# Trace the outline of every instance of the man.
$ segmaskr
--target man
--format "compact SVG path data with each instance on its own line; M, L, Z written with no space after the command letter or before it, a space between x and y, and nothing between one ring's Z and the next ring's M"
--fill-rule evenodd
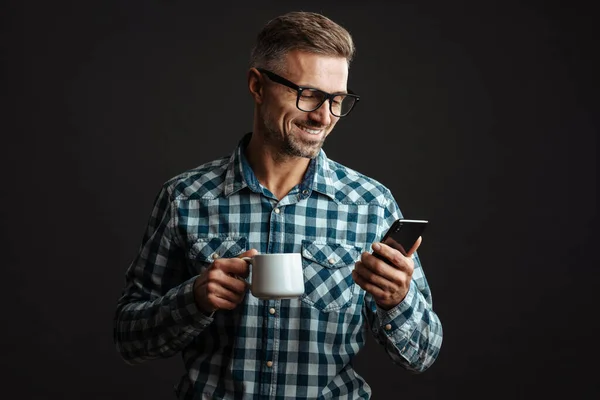
M416 252L420 239L407 257L377 241L401 213L389 190L379 183L327 158L321 147L339 119L349 114L359 99L347 89L348 68L355 49L349 32L322 15L295 11L270 21L259 34L248 74L248 87L255 104L253 128L230 157L219 159L182 174L165 183L156 200L139 253L126 273L126 286L116 308L115 343L126 361L133 363L182 353L186 371L175 390L180 399L302 398L307 399L327 398L370 399L371 387L354 371L351 361L365 343L366 331L370 329L394 362L416 373L427 369L436 359L442 340L442 327L432 308L430 291ZM241 258L259 253L302 253L306 293L299 299L260 300L252 296L244 279L249 275L249 265ZM391 265L370 254L371 249L390 260Z

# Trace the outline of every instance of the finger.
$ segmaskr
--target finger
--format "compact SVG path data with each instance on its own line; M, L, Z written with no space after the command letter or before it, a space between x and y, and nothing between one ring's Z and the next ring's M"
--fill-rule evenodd
M214 269L219 270L230 276L236 276L247 277L249 273L249 268L248 263L240 258L221 258L223 259L218 259L213 262L212 267Z
M207 296L212 311L221 310L232 310L238 306L241 302L241 299L237 301L231 301L217 296L213 294Z
M224 279L222 286L227 289L234 293L238 294L242 294L246 292L249 286L248 282L241 277L236 275L231 275Z
M397 282L398 278L398 273L401 272L407 274L412 274L411 260L405 257L400 253L390 247L389 249L393 252L398 254L392 254L388 257L392 258L387 260L382 260L372 254L366 252L361 255L361 260L365 267L369 269L374 273L392 281ZM377 246L374 243L374 248Z
M375 275L368 275L369 271L367 269L358 267L353 270L352 276L356 283L363 289L372 295L377 304L384 309L389 309L400 303L406 296L410 283L410 278L403 274L404 276L400 284L395 284L386 280L383 280L379 277ZM364 272L367 271L368 278L365 278Z
M243 299L244 293L240 294L236 294L223 287L214 277L215 275L222 274L222 271L214 270L216 271L206 271L208 272L198 277L194 283L194 297L199 309L203 310L205 312L213 312L219 309L231 309Z
M407 254L407 257L411 257L417 250L420 246L422 242L422 238L420 235L419 237L415 243Z
M373 254L378 254L383 257L386 264L390 265L407 273L412 274L413 267L413 263L410 256L406 256L399 251L383 243L376 242L372 244L373 250ZM419 246L417 244L421 242L418 238L416 244L415 242L416 247L414 246L412 247L416 250Z
M258 250L254 249L251 249L239 255L238 258L242 258L253 257L258 254L259 254ZM249 268L245 268L243 273L237 275L240 279L244 279L248 277L249 275ZM244 260L247 264L248 264L248 260Z
M254 249L251 249L239 255L238 258L247 257L252 257L258 254L259 253L258 250Z
M239 275L235 275L232 273L226 273L220 270L215 270L218 271L213 281L232 292L239 294L243 293L248 289L248 284L242 276L248 276L247 272Z
M364 278L356 268L352 273L353 281L358 285L364 290L372 295L376 298L382 297L385 292L380 286L376 285L369 281Z
M383 243L379 242L372 243L372 248L374 253L379 255L389 262L387 263L393 265L400 267L405 256L399 251Z
M204 279L206 283L213 283L221 286L235 293L242 293L246 291L248 285L246 281L231 273L227 272L228 268L224 266L224 262L232 261L227 259L221 260L223 261L218 260L214 262L210 269L206 273L206 278ZM241 260L236 260L244 264L246 264Z
M207 297L210 303L219 308L225 308L230 309L230 306L239 304L245 295L245 291L240 292L234 291L218 283L218 282L211 281L207 283L205 290ZM240 282L236 280L239 284Z
M363 262L356 263L356 265L354 270L363 282L368 283L381 289L382 290L388 290L397 285L401 283L400 278L391 274L384 276L372 270L370 266L369 266ZM386 269L393 270L397 275L399 271L390 266L385 266ZM385 263L378 260L380 264L385 264ZM369 256L375 258L371 255Z
M384 280L390 281L395 280L395 274L399 271L395 267L391 266L386 262L368 253L363 253L360 264L358 262L355 268L363 278L373 282L374 284L378 284L382 288L386 286Z

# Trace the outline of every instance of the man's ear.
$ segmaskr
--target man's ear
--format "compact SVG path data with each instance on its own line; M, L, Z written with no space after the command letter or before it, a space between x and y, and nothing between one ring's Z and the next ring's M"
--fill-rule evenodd
M248 85L249 91L252 96L257 104L261 104L263 100L264 85L263 84L264 81L259 71L255 68L251 68L248 72Z

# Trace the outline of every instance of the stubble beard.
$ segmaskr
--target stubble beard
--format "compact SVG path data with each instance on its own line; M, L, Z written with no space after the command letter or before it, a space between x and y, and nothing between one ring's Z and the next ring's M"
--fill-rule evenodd
M321 148L323 147L326 135L319 139L310 141L301 139L289 133L285 134L280 130L275 121L268 112L264 112L263 117L265 132L265 140L267 144L279 151L275 156L281 159L295 157L299 157L313 159L319 154ZM319 125L310 120L307 120L302 123L308 127L323 128Z

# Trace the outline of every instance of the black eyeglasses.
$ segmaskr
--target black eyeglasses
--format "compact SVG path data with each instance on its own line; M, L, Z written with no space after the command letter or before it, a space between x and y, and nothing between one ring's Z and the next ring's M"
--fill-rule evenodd
M258 71L266 75L272 81L283 85L297 91L297 98L296 105L298 109L304 112L311 112L316 110L327 100L329 100L329 107L331 114L337 117L344 117L350 113L360 98L360 97L351 91L348 93L334 93L330 94L318 89L309 87L301 87L286 79L270 71L261 68L257 68Z

